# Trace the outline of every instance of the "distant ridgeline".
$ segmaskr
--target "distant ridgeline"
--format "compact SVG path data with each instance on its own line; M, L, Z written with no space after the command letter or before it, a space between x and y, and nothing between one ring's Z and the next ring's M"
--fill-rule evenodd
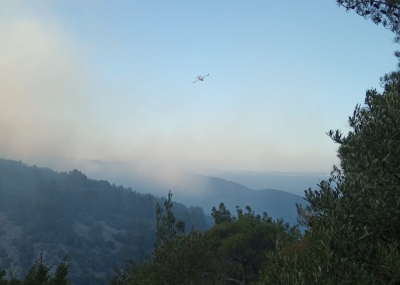
M133 259L139 261L143 259L152 251L155 240L155 213L156 203L164 204L165 199L148 194L140 194L130 188L112 185L108 182L88 179L84 174L76 170L69 172L58 173L48 168L30 167L20 162L0 159L0 267L18 277L23 277L43 251L44 261L53 264L58 264L68 253L69 275L75 284L109 284L105 276L111 275L114 267L124 267L124 260ZM177 220L184 220L188 230L192 227L201 230L209 229L202 207L188 208L179 203L174 203L173 211Z
M297 219L298 215L296 205L297 203L305 207L309 203L301 196L279 190L270 189L254 190L240 184L220 178L196 175L196 182L203 180L203 183L197 183L204 185L202 189L203 194L193 198L189 196L185 197L178 193L174 198L186 205L194 205L202 207L207 214L211 212L212 207L218 208L219 203L223 202L226 207L234 216L236 213L236 205L245 210L245 206L250 206L255 213L261 215L265 212L274 219L282 219L292 225L297 224Z

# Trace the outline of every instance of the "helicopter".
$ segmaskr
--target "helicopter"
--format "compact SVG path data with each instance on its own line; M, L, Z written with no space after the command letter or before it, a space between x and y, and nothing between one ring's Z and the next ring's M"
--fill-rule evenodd
M197 76L196 80L192 83L194 83L198 81L204 81L204 78L210 75L208 74L204 76Z

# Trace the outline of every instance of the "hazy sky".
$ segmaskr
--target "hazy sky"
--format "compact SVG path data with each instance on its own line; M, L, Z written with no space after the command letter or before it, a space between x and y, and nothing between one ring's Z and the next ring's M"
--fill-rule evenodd
M214 169L264 171L330 171L333 164L337 164L336 146L325 133L331 129L347 130L347 119L352 113L356 104L364 102L365 91L373 86L379 89L379 77L396 68L396 60L392 53L400 47L393 43L394 34L351 12L347 13L332 0L324 1L209 0L77 1L16 1L0 0L0 157L26 161L40 161L45 157L59 156L73 158L109 160L150 164L157 163L175 167L209 167ZM211 74L202 82L192 83L196 75Z

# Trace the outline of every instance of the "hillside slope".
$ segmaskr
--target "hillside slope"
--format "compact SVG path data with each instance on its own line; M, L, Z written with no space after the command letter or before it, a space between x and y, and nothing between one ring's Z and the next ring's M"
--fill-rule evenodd
M253 209L255 213L261 214L265 212L274 219L282 218L293 226L297 221L297 215L296 204L306 205L306 201L300 196L286 192L272 189L258 190L252 190L240 184L225 180L220 178L198 175L193 175L197 178L191 178L197 181L196 185L203 185L195 192L200 193L195 196L183 195L181 190L175 198L186 205L194 205L202 207L205 213L211 213L212 206L217 208L222 201L228 209L234 214L236 214L236 205L243 209L248 205ZM202 183L198 182L203 179Z
M149 194L140 194L129 188L118 187L105 181L91 180L77 170L59 173L47 168L30 167L20 162L0 159L0 267L19 277L24 276L42 251L46 262L56 264L68 253L71 277L75 284L108 284L106 278L115 266L123 266L126 259L141 260L152 251L155 238L155 203L162 203L166 200ZM177 218L185 220L188 230L192 225L202 231L208 228L203 211L198 207L188 208L181 204L175 202L173 210Z
M210 218L212 206L218 207L220 202L224 202L228 209L234 214L236 214L236 206L243 208L247 205L251 206L256 213L261 214L265 211L274 219L282 218L291 224L296 223L297 213L295 203L306 205L306 201L300 196L283 191L270 189L258 190L254 190L239 183L232 182L228 179L220 179L226 176L219 177L217 172L215 175L206 175L196 174L192 172L183 172L175 171L167 166L162 166L150 168L143 170L139 165L134 162L128 163L123 162L91 160L70 160L65 158L60 160L63 168L72 169L76 168L81 169L91 177L95 177L98 179L106 179L115 183L121 184L127 187L131 187L141 193L150 193L154 195L166 195L170 189L174 195L174 200L182 203L188 206L199 206L203 208L209 223L214 222ZM299 182L297 190L300 193L304 187L304 181L298 180L292 180L291 183ZM282 183L271 183L274 185L282 185ZM60 168L57 164L53 162L54 166ZM313 187L312 182L308 187Z

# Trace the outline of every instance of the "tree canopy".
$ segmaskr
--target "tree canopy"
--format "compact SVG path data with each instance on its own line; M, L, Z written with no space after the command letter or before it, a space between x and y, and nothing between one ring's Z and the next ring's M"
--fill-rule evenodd
M327 133L335 143L339 144L338 153L340 167L334 166L330 178L320 183L315 191L310 189L304 194L310 205L304 208L298 205L299 219L300 223L308 228L307 232L300 242L296 244L281 243L275 252L269 253L270 262L261 275L260 284L379 284L400 284L400 130L400 71L395 71L385 75L381 79L382 93L373 88L366 92L364 106L358 105L348 120L351 130L345 135L339 130L332 130ZM336 1L349 10L354 9L360 15L371 18L377 24L381 22L395 33L397 41L399 35L398 16L399 1L341 1Z
M43 254L41 253L39 257L29 271L25 278L20 280L16 278L11 274L10 278L6 280L6 272L0 268L0 285L68 285L72 284L68 276L69 266L66 262L67 255L59 264L54 271L53 269L53 265L46 264L43 259Z
M347 9L346 11L354 10L358 15L362 16L366 19L370 19L376 24L382 24L386 28L392 31L395 35L395 41L398 42L400 41L400 25L399 21L400 11L400 0L336 0L337 4Z

